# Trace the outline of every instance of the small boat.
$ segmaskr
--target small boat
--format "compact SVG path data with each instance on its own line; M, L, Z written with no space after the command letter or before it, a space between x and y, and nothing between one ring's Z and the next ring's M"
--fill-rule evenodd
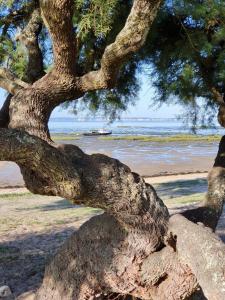
M110 131L103 129L99 129L101 130L95 130L88 132L82 134L85 136L95 136L108 135L112 134L112 131Z

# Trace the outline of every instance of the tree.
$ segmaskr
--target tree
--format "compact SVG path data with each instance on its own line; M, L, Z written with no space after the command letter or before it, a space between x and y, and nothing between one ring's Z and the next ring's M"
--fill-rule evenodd
M207 198L203 206L191 211L187 211L182 215L169 216L168 210L151 185L145 183L144 179L119 161L100 154L88 155L74 145L57 145L52 141L48 128L48 120L53 109L64 102L78 99L86 94L101 90L115 91L121 68L126 69L126 62L134 55L130 62L135 61L135 54L145 42L149 30L161 3L161 0L135 0L127 5L132 5L128 15L123 24L119 23L116 32L106 36L113 23L107 23L109 18L104 19L104 15L113 16L114 8L127 2L108 0L106 4L101 1L42 0L38 1L1 1L2 9L1 27L2 49L2 67L0 71L0 84L9 94L1 111L0 150L0 159L14 161L19 165L28 189L34 193L61 196L76 203L104 209L105 213L93 218L82 226L64 245L46 268L44 280L36 295L36 299L110 299L111 296L128 295L144 299L187 299L201 286L202 292L208 299L224 299L225 246L213 233L223 208L224 196L225 160L224 162L225 137L221 141L215 164L209 175L209 188ZM43 53L51 48L51 41L54 61L52 68L45 69L46 59ZM17 27L22 28L16 42L13 38ZM14 51L7 51L10 46Z
M152 32L143 51L143 56L152 67L151 73L153 79L154 85L157 89L157 101L164 103L168 103L174 100L178 101L189 109L193 125L196 125L197 119L202 118L204 123L208 125L214 117L218 105L224 106L225 94L225 75L224 71L225 65L225 5L223 1L178 1L166 1L162 6L154 24ZM197 98L202 98L204 106L202 115L199 113L200 109L197 103Z

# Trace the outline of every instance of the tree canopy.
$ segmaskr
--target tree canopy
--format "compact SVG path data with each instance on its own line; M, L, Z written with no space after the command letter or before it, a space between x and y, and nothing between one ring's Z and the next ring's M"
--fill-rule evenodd
M117 35L124 25L131 7L133 1L113 0L102 1L96 0L80 0L75 2L75 8L73 16L73 29L77 39L77 67L80 75L92 70L97 70L106 45L112 43ZM21 79L27 80L26 72L29 62L29 57L20 34L29 22L30 16L34 6L37 5L37 1L0 1L0 31L1 35L0 56L0 65L5 66L5 65ZM118 116L121 110L125 110L128 103L133 102L139 89L139 82L136 73L138 66L138 62L135 57L131 57L130 61L125 65L121 71L116 87L105 91L93 91L85 94L80 102L81 106L87 107L92 111L103 111L112 118ZM38 40L41 50L44 71L47 72L52 69L52 46L49 34L41 20L36 31L40 31ZM64 104L67 106L71 106L76 109L77 102Z
M176 101L185 105L191 110L191 114L194 122L200 111L196 99L203 98L203 117L208 121L215 116L215 104L223 104L225 100L225 1L206 1L166 1L162 7L157 17L147 45L143 55L149 56L149 60L147 60L152 68L150 80L152 80L158 92L157 97L157 101L166 102Z
M225 62L225 5L223 1L193 1L165 1L159 12L143 49L130 57L128 62L121 68L116 87L106 90L90 91L83 96L82 101L63 104L72 107L77 112L77 103L88 108L92 111L103 111L112 118L119 116L122 110L126 110L128 104L136 101L140 87L138 72L143 71L149 76L149 83L156 87L155 99L157 103L170 102L178 102L185 106L190 114L194 125L199 116L208 124L215 116L215 103L224 102L225 92L224 84L225 80L224 66ZM113 0L102 1L96 0L80 0L75 2L75 8L73 16L73 30L77 37L77 66L80 75L91 70L99 68L102 55L107 44L111 43L124 25L133 1ZM0 23L1 42L0 49L0 65L6 66L20 78L26 80L26 72L29 59L27 51L22 40L21 34L29 20L30 14L37 1L2 1L0 3L1 18ZM40 45L44 71L48 72L52 67L52 44L47 30L41 21L37 27L40 32L38 40ZM200 97L204 100L201 116L197 101Z

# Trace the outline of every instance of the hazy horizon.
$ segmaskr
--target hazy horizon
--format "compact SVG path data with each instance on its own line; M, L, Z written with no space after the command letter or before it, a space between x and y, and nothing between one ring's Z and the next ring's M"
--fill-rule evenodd
M141 78L142 85L135 106L130 105L127 111L122 113L121 118L131 117L135 117L139 118L143 117L154 118L176 118L180 114L181 114L183 110L181 105L175 104L170 104L172 105L165 104L158 107L153 103L153 99L155 96L155 91L148 80L147 77L142 75ZM74 114L69 111L69 109L64 109L59 106L52 113L51 117L73 117ZM0 88L0 107L4 103L6 91ZM84 114L88 114L87 110Z

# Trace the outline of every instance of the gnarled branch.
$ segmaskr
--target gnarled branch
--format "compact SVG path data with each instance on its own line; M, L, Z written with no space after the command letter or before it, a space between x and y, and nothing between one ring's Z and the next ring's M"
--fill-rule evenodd
M140 238L146 234L149 236L149 249L153 249L161 244L164 235L166 231L169 214L166 207L156 194L153 188L145 182L143 178L137 174L133 173L127 166L116 160L100 154L88 155L83 152L77 147L73 145L64 145L57 148L38 138L21 131L5 129L0 129L0 160L10 160L15 162L20 166L26 185L32 192L47 195L57 195L70 199L75 203L104 209L114 216L127 227L131 226L136 232L140 232Z
M115 85L118 74L121 66L129 57L131 55L139 50L145 41L151 25L156 15L158 9L161 3L161 0L134 0L133 6L124 27L121 31L116 38L115 42L106 47L106 48L101 61L101 69L97 71L93 71L89 73L84 75L80 80L80 84L83 90L86 91L109 88Z
M75 35L73 31L73 26L72 22L74 2L73 0L40 0L40 5L43 18L46 25L49 30L52 39L54 56L54 67L57 72L65 76L65 74L73 74L75 77L76 65L76 42Z
M26 82L32 83L37 80L41 78L45 74L44 70L43 59L42 53L39 46L38 37L41 31L42 27L42 20L40 14L40 10L39 8L35 8L31 14L30 19L27 25L21 33L21 34L17 36L17 40L21 40L19 41L26 47L28 60L26 71L24 78Z
M30 85L23 81L18 78L11 72L8 69L4 68L0 68L0 87L4 89L10 93L14 95L15 94L20 90L29 86Z

